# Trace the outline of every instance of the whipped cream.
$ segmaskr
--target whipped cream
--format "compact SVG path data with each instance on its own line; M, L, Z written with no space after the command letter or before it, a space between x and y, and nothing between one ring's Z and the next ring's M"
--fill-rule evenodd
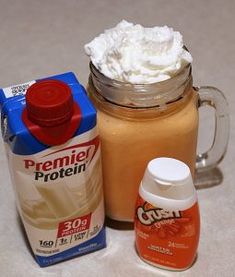
M190 53L184 49L183 39L181 34L166 26L162 27L145 28L139 24L135 25L132 23L123 20L115 27L107 30L94 39L89 43L85 45L85 52L90 58L95 67L107 77L121 81L136 84L142 84L158 82L168 79L175 75L179 70L187 64L192 62L192 57Z

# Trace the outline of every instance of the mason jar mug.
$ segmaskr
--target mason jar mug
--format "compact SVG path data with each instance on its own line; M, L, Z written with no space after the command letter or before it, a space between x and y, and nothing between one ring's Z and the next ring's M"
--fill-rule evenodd
M211 87L194 88L192 83L191 64L187 65L175 76L167 80L149 84L130 84L111 79L105 76L91 63L88 87L88 93L98 112L98 126L100 135L105 197L106 214L109 218L120 221L133 221L135 205L139 186L148 162L157 157L168 157L180 160L189 166L193 177L196 170L206 170L215 166L223 157L227 147L229 127L228 110L226 101L223 95L218 89ZM215 130L213 143L208 152L196 156L199 119L198 109L205 104L215 108Z

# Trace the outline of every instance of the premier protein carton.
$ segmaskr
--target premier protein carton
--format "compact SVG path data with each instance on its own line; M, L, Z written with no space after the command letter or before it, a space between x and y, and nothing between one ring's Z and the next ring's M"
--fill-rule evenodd
M104 212L99 139L96 126L96 112L83 89L72 72L52 77L10 87L0 90L2 134L5 145L11 178L16 194L17 206L31 246L39 266L47 266L75 256L98 250L106 246L104 223Z

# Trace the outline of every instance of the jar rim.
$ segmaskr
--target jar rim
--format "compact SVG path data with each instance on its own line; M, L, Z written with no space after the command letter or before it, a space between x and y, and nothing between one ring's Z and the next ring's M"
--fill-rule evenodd
M174 101L180 97L184 92L189 83L192 83L192 77L191 75L192 67L191 63L186 64L180 71L169 79L158 82L143 84L135 84L124 82L114 79L108 77L102 73L96 68L92 62L90 64L91 80L96 90L102 97L111 102L115 104L127 107L146 107L161 106L169 102Z
M140 87L138 88L149 86L161 86L167 83L169 83L169 81L173 80L183 73L185 70L190 69L191 71L192 67L192 64L190 63L185 64L176 74L169 78L161 81L149 83L141 83L137 84L128 82L121 81L116 79L113 79L103 74L92 62L93 61L90 61L89 66L90 70L93 74L98 75L104 79L103 81L106 81L111 83L114 85L121 87L121 86L128 87L132 88L133 86L136 87Z

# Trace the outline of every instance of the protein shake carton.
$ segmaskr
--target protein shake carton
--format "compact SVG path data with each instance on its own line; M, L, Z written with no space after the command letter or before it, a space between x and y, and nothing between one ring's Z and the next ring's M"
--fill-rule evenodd
M2 122L2 134L5 143L10 172L16 195L18 209L26 231L28 238L37 261L40 266L46 266L79 255L100 249L106 246L101 168L99 139L96 126L96 112L83 89L72 72L64 74L11 87L0 90L0 100L2 108L1 118Z

